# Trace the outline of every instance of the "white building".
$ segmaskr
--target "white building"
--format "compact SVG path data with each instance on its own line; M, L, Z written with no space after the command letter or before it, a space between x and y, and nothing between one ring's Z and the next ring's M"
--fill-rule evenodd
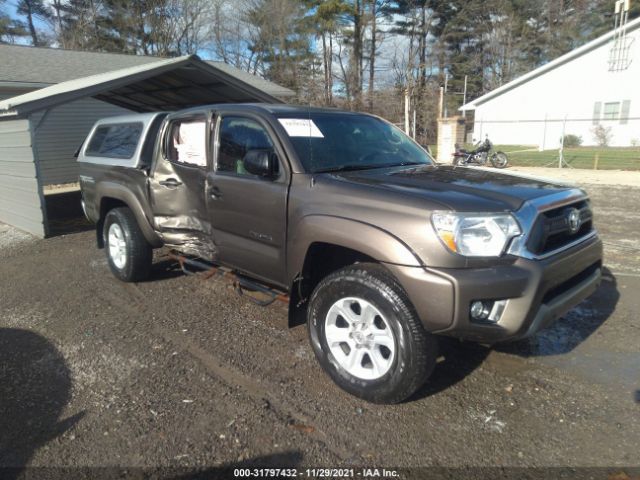
M612 31L464 105L460 110L475 111L473 138L480 140L487 135L495 144L512 145L533 145L542 150L558 148L563 133L581 136L584 145L597 145L593 129L599 125L609 130L611 146L640 146L640 18L627 23L626 27Z

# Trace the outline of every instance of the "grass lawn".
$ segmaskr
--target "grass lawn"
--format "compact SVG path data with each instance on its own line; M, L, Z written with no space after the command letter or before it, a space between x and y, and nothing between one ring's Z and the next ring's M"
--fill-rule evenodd
M564 149L564 161L574 168L595 169L597 157L597 169L640 170L640 147L577 147ZM509 158L509 164L515 166L558 166L558 150L552 150L538 151L536 147L517 145L495 145L495 149L505 152ZM431 146L432 152L436 155L435 146ZM472 145L465 148L471 149Z

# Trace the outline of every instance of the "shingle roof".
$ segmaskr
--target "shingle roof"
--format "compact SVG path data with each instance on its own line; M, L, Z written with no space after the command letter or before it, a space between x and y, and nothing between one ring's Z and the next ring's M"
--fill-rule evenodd
M0 101L0 117L22 117L34 112L58 106L64 103L87 97L91 97L138 112L144 112L164 110L171 111L199 105L218 103L234 103L257 102L280 103L280 99L249 83L227 73L194 55L158 60L153 62L74 79L51 85Z
M142 56L112 53L91 52L12 45L0 45L0 82L44 84L54 84L79 78L159 61L164 58L150 56ZM221 62L206 61L211 65L226 73L239 79L274 96L287 97L294 94L291 90Z

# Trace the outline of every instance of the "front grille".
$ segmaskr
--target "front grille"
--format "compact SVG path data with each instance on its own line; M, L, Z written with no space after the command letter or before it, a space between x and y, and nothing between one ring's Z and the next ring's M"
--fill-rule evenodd
M593 229L593 221L592 212L588 200L578 202L553 209L541 213L535 221L527 243L527 247L529 251L537 255L542 255L551 252L571 243L590 233ZM571 232L569 217L570 212L574 209L578 211L580 220L580 226L576 232Z

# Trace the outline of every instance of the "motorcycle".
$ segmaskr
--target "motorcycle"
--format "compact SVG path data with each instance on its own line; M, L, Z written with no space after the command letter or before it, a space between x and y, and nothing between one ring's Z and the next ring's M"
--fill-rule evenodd
M508 157L504 152L498 151L493 151L493 145L488 136L483 143L476 144L476 149L470 151L460 148L458 144L454 145L456 149L453 155L453 165L461 166L474 165L485 166L489 161L494 168L505 168L508 163Z

